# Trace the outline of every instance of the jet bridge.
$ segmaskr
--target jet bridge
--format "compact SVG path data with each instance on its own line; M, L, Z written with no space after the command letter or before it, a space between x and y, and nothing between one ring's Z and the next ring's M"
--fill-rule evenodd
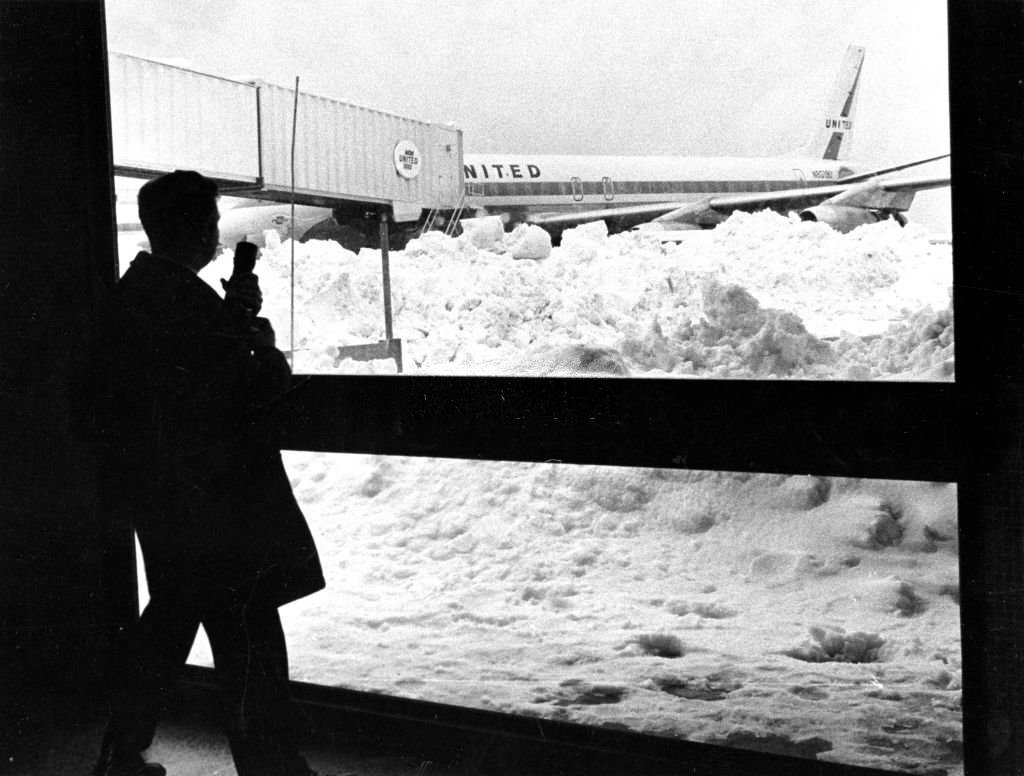
M463 183L462 132L453 126L426 122L262 82L234 80L111 51L109 58L111 121L115 174L146 178L177 169L194 169L217 181L225 194L330 207L365 204L387 213L397 221L415 221L422 211L455 208L461 196Z

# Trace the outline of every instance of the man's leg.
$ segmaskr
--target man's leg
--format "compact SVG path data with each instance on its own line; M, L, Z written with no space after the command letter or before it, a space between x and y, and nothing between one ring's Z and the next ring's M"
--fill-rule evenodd
M211 644L218 676L223 689L229 741L239 776L306 776L308 768L298 752L288 681L287 649L279 615L276 606L255 601L235 601L204 613L203 624Z
M199 616L194 604L185 595L154 595L134 627L123 649L111 699L111 717L103 744L101 756L96 772L100 774L136 773L157 775L164 771L157 766L145 771L141 755L152 743L159 715L163 709L167 693L173 688L180 675L198 630Z

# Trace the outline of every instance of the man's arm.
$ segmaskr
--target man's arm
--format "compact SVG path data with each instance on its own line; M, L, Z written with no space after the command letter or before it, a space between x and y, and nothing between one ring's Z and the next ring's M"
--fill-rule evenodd
M249 378L250 390L250 401L255 408L261 406L286 393L291 384L291 370L286 357L276 346L276 336L270 321L264 318L254 318L250 326L250 333L246 340L252 352L251 373Z
M230 280L220 282L225 290L224 307L227 314L237 327L252 356L247 372L251 403L256 407L262 406L287 391L291 382L291 371L284 354L276 348L276 334L268 318L256 317L262 306L262 295L256 275L251 272L241 273L237 267Z

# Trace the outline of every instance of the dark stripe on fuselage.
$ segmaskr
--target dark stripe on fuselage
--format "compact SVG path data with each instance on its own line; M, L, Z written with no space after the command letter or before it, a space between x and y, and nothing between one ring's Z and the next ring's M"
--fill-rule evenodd
M642 194L666 195L679 194L705 194L769 192L798 188L832 185L839 182L838 178L801 181L796 179L778 180L631 181L613 181L614 198ZM569 198L581 192L584 197L598 197L607 201L606 193L611 193L607 183L600 181L582 181L574 185L571 181L540 182L536 181L475 181L469 182L470 197L553 196L563 196ZM842 135L835 133L833 142Z

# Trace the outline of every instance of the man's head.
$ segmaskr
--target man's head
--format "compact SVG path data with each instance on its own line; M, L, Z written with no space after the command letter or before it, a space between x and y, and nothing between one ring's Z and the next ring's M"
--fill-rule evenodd
M177 261L198 271L215 257L219 239L218 221L219 213L217 205L218 191L215 183L196 172L179 170L153 179L141 187L138 193L138 206L140 220L149 239L153 253Z

